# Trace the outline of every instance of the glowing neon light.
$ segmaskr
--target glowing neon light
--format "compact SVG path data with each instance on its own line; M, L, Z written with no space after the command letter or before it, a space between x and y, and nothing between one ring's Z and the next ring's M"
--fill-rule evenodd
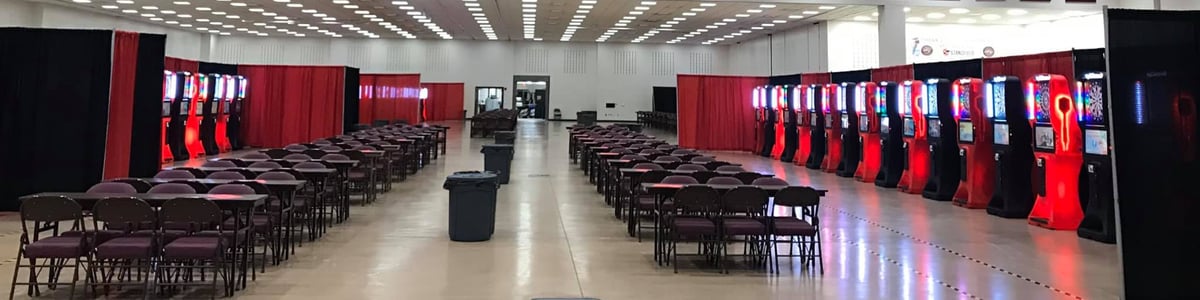
M802 94L799 86L792 88L792 97L793 109L798 111L803 109L802 108L801 98L802 97L798 96Z
M1026 92L1027 116L1029 120L1035 120L1035 85L1033 82L1029 82L1027 87Z
M238 92L238 98L245 98L248 84L248 79L244 77L240 76L236 76L239 80L240 88Z
M1144 87L1144 83L1140 81L1136 81L1134 84L1134 109L1135 123L1141 125L1145 125L1144 108L1145 102Z
M754 88L754 89L752 93L752 106L756 109L760 107L759 102L759 89L758 87Z
M984 104L984 108L987 118L994 118L995 116L993 109L994 103L993 101L995 101L993 91L992 93L994 83L985 84L985 95L987 99Z
M1083 82L1077 80L1076 84L1075 99L1076 113L1077 117L1077 121L1083 121L1083 98L1084 100Z
M954 84L956 85L952 85L952 110L953 114L956 119L961 117L960 111L960 106L961 106L960 102L963 101L960 96L959 92L961 88L959 84Z
M807 86L806 89L807 89L807 93L805 93L806 108L810 110L810 111L815 110L815 95L814 97L815 90L813 86Z
M827 113L830 112L828 89L824 88L826 87L821 87L823 92L822 93L822 97L821 102L823 107L822 110Z
M866 84L861 84L856 86L856 97L855 101L856 105L856 111L860 113L864 113L867 111L866 108L865 98L866 98Z

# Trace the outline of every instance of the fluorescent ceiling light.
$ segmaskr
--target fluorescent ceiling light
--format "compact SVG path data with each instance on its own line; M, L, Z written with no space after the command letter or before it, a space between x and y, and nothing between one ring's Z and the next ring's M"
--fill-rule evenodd
M748 17L751 15L747 14L735 14L735 17L742 18Z
M829 10L836 9L836 6L821 6L817 8L823 10Z
M745 12L752 13L759 13L763 12L762 10L758 9L749 9Z
M970 10L965 8L953 8L948 11L948 12L952 14L965 14L970 12Z
M1007 11L1008 16L1009 15L1016 16L1025 15L1029 12L1028 11L1020 9L1011 9Z
M945 17L946 15L942 13L934 12L926 15L927 18L934 19L941 19Z
M800 19L804 18L804 16L798 15L789 15L788 18L791 19Z
M694 12L685 12L681 14L684 16L694 16L698 15Z

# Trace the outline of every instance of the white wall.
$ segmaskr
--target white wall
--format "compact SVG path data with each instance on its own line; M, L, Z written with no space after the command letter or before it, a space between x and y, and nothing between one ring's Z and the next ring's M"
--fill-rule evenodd
M130 31L146 33L167 34L166 55L171 56L192 59L202 59L202 42L207 35L192 31L185 31L161 25L125 19L110 15L47 3L36 3L17 0L0 0L0 26L12 26L75 29L101 29Z
M730 74L752 76L761 76L784 75L811 72L820 72L828 69L826 23L819 23L806 25L776 33L769 37L765 36L748 40L730 46Z
M464 108L473 114L474 86L502 86L510 89L506 96L506 105L511 104L512 76L517 75L550 75L550 114L556 108L561 109L564 118L573 118L578 110L596 110L602 120L635 120L637 110L652 110L652 86L675 86L676 73L726 74L728 67L727 58L728 48L723 46L679 46L660 44L541 43L494 41L290 38L259 38L224 36L213 39L210 60L224 63L259 64L348 65L361 68L363 73L420 73L423 82L463 82L467 90L464 94ZM604 103L617 103L616 109L606 109Z
M829 71L833 72L859 70L879 67L879 35L876 22L830 21L828 25L828 49Z

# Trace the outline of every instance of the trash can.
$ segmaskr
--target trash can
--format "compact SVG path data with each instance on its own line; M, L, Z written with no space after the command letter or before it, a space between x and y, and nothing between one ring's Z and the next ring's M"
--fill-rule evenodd
M508 184L510 176L511 162L514 154L513 145L509 144L489 144L482 147L481 152L485 155L484 170L497 173L498 182L501 184Z
M515 145L515 131L494 131L495 144L504 144Z
M464 172L456 172L446 178L443 188L449 190L449 236L452 241L472 242L489 240L494 232L497 191L499 187L496 174L488 172L468 171Z

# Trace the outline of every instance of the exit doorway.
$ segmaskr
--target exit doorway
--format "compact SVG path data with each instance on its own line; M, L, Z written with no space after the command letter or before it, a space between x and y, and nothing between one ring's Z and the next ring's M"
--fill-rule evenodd
M520 118L546 119L548 115L549 103L550 76L543 76L518 75L513 77L513 88L512 107L517 110Z

